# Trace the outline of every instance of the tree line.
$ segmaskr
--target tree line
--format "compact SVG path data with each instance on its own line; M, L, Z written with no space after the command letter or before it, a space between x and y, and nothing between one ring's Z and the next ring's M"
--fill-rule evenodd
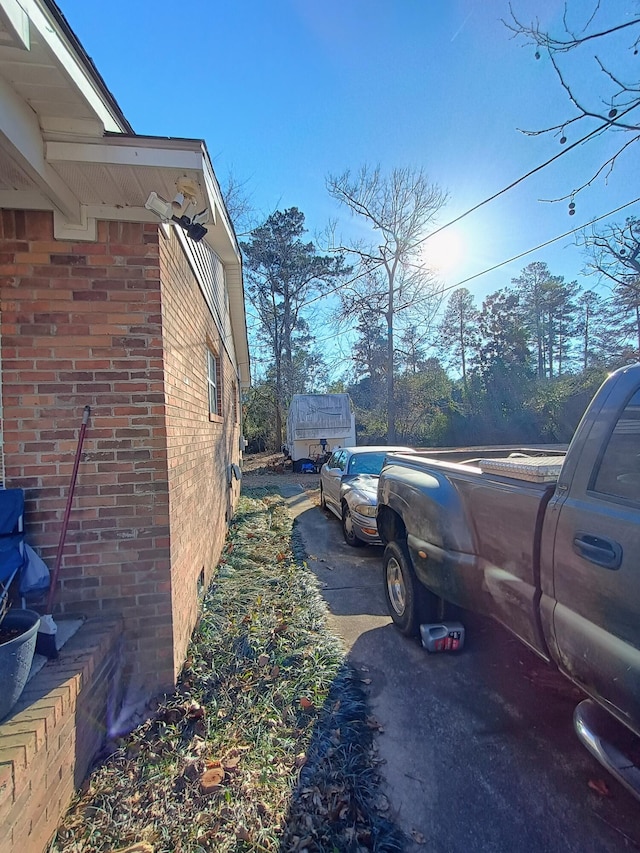
M376 247L336 243L324 254L305 235L304 215L295 208L275 213L243 243L248 294L266 361L245 402L245 433L253 449L276 449L282 441L282 424L293 393L348 392L354 404L359 443L399 442L422 446L496 443L567 442L591 397L609 369L640 358L640 220L634 218L581 235L586 271L595 274L601 286L589 288L552 273L544 261L530 262L517 277L478 304L470 290L460 287L445 295L426 266L415 261L420 229L412 245L397 226L387 243L378 227ZM313 323L313 309L329 290L335 293L334 334L350 327L350 356L340 377L330 381L322 348L314 341L328 330ZM416 173L392 174L391 197L408 182L415 186ZM379 225L385 224L382 207L375 212ZM401 222L396 201L392 214ZM375 206L367 199L368 215Z

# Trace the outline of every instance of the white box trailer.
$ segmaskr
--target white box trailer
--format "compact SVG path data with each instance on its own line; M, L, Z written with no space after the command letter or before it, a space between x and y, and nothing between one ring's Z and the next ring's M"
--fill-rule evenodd
M287 418L285 452L292 460L295 470L300 470L301 463L309 461L316 463L328 452L337 447L356 445L355 419L349 394L295 394L292 399Z

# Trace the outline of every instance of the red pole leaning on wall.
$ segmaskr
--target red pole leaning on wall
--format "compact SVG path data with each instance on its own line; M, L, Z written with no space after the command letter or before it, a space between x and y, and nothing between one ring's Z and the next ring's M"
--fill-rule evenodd
M55 564L48 595L46 609L46 613L51 613L53 601L61 564L62 555L66 538L79 465L86 430L90 413L90 406L86 405L84 408L82 421L68 495L63 520L61 533L57 551Z

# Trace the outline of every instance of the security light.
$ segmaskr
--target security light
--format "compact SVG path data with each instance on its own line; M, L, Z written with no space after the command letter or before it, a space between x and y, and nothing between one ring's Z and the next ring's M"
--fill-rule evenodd
M144 207L157 215L163 222L174 222L184 229L189 237L195 242L200 242L206 234L207 230L202 223L208 220L208 210L206 209L197 214L191 219L185 214L178 216L173 211L182 209L185 200L182 193L178 193L172 202L167 202L155 192L151 192Z

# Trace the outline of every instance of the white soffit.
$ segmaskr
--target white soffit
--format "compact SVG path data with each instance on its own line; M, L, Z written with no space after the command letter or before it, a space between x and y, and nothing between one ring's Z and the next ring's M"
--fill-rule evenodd
M53 141L45 143L45 155L48 166L81 203L88 217L158 222L158 218L143 206L152 190L169 202L177 194L176 182L181 178L190 178L198 186L197 210L208 208L209 216L207 241L225 263L239 264L240 256L234 233L227 217L222 198L202 142L198 140L113 135L98 141Z
M40 127L46 132L50 129L55 132L63 125L67 128L69 122L80 121L100 135L105 131L122 132L126 129L115 111L106 100L96 81L79 58L76 52L44 5L36 0L0 0L0 74L37 116Z

